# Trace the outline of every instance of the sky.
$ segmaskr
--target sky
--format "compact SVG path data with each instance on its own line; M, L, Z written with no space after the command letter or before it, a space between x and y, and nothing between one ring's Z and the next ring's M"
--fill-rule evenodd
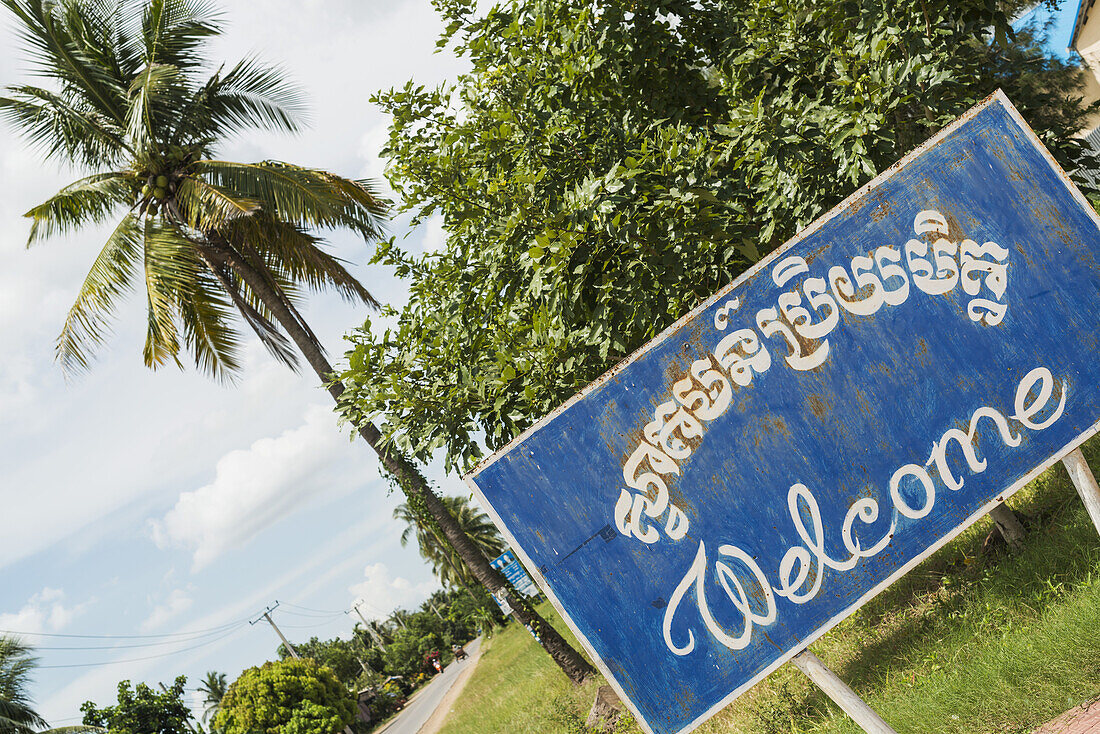
M144 306L131 298L91 373L67 382L51 355L66 311L105 234L93 232L24 249L28 223L21 215L77 175L41 162L6 128L0 127L0 454L0 496L4 531L0 536L0 630L18 631L37 646L40 664L32 690L38 710L54 725L78 723L81 702L112 703L119 680L168 683L182 673L193 688L209 669L227 673L231 681L245 668L273 657L278 638L266 624L249 625L268 605L281 602L273 617L292 641L349 634L354 618L343 613L358 599L368 617L418 605L438 585L414 548L402 548L392 512L399 500L380 476L373 453L338 427L327 396L309 374L294 375L252 342L240 385L224 387L191 370L148 370L141 364ZM387 119L368 101L372 93L409 80L431 85L458 74L460 62L434 48L441 26L427 0L222 0L230 28L211 48L211 58L231 62L253 51L283 65L311 96L312 127L298 138L258 135L232 142L223 153L236 160L283 159L380 180ZM334 358L344 353L343 334L362 324L365 313L331 295L314 296L306 315ZM404 289L387 271L367 265L369 245L338 235L331 242L378 299L400 306ZM7 16L0 16L0 85L25 80ZM412 231L400 217L391 227L412 251L432 250L445 236L436 221ZM1065 0L1049 48L1064 53L1077 0ZM449 493L466 494L458 479L431 472Z
M21 215L79 174L40 161L7 127L0 127L0 507L0 630L17 631L36 646L40 664L31 690L37 708L53 726L79 723L81 702L112 703L119 680L169 683L183 673L193 689L208 669L226 672L232 681L243 669L273 657L278 640L266 623L247 624L278 599L273 617L291 641L349 635L355 618L343 613L358 599L367 617L384 617L395 607L414 608L438 585L414 546L402 549L392 510L400 501L381 477L373 453L338 426L329 398L311 374L295 375L251 342L243 378L237 386L223 386L190 369L147 370L141 363L144 305L139 297L125 302L111 338L89 374L67 381L53 358L54 341L76 292L106 233L94 231L24 249L29 224ZM309 92L312 126L299 137L254 135L228 144L223 156L238 160L282 159L380 180L387 118L368 101L373 92L415 80L432 85L457 74L461 62L434 47L442 26L427 0L222 0L229 29L211 48L211 59L231 62L252 52L281 65ZM365 312L324 293L312 299L306 316L334 359L346 350L343 334L362 325ZM400 306L405 290L387 271L368 265L370 246L340 234L329 240L369 290L382 301ZM8 16L0 16L0 85L26 81ZM409 232L406 216L390 226L412 252L436 247L444 235L435 221ZM457 478L430 473L448 493L467 494Z

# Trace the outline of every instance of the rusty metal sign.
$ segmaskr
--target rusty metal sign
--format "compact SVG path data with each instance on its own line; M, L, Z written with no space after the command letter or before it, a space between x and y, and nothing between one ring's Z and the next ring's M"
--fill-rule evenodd
M1098 320L1100 316L1100 220L1003 95L999 92L876 179L480 466L467 480L600 668L649 733L669 734L692 729L817 638L1098 429L1100 414Z

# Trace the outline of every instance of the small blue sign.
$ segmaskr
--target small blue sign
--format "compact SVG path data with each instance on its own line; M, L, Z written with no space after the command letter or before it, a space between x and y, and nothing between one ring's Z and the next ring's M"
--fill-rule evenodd
M530 597L537 595L539 591L529 575L511 551L506 551L489 563L492 567L502 572L505 578L517 591L525 596Z
M662 734L689 731L806 646L1097 430L1100 413L1100 220L1000 92L887 171L479 467L468 479L511 543L646 730Z

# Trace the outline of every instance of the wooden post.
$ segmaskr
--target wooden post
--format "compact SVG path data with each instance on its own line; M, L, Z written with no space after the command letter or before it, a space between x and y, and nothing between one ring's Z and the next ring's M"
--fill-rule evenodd
M1092 521L1098 532L1100 532L1100 488L1080 449L1076 448L1062 459L1062 461L1069 474L1072 482L1081 498Z
M868 734L898 734L877 713L837 676L815 655L806 648L792 658L791 662L800 670Z
M1022 549L1025 531L1017 516L1006 504L1002 502L992 509L989 514L993 520L1010 549L1015 552Z

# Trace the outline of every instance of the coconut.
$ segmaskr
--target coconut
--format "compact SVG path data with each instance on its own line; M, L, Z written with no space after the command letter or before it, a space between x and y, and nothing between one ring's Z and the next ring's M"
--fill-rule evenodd
M158 186L158 187L154 189L153 194L154 198L159 200L164 199L167 193L166 189Z
M156 177L155 184L158 189L164 189L168 187L169 179L164 175L160 175Z

